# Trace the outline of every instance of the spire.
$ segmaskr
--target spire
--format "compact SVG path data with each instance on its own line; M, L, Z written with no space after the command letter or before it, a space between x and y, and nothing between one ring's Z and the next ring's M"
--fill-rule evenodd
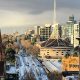
M53 14L54 12L53 17L53 29L52 33L50 37L51 39L55 39L58 38L58 26L57 28L58 25L56 21L56 0L54 0L54 5Z
M54 18L53 23L56 24L56 0L54 0L54 11L53 9L54 13L54 17L53 20Z
M59 34L61 30L61 28L59 24L57 23L56 16L56 0L54 0L54 11L53 9L54 14L54 18L52 19L54 19L53 23L54 21L53 25L53 29L52 33L50 37L52 39L57 39L58 40L61 36L61 34Z

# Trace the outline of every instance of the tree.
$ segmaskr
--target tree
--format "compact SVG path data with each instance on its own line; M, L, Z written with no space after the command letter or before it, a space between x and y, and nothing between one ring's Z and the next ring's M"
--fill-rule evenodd
M78 57L78 52L74 52L73 55L74 57Z
M31 43L34 45L36 41L36 40L37 39L33 38Z
M79 52L80 48L79 50L79 46L76 46L74 49L74 51Z
M49 80L62 80L62 73L60 73L56 71L52 72L54 73L48 73Z
M6 54L6 60L10 61L14 61L15 59L15 54L16 54L15 50L11 48L7 48L5 52Z
M71 55L68 53L64 55L66 56L65 57L67 58Z

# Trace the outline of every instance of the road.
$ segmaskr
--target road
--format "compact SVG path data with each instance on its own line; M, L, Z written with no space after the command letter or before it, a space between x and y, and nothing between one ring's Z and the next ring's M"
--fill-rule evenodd
M32 80L30 79L35 80L48 80L47 74L46 73L41 64L38 60L39 59L37 59L33 56L29 54L29 53L22 49L21 49L16 56L16 64L17 72L19 75L19 80Z
M47 70L52 73L55 71L58 71L56 72L61 73L62 71L62 65L61 67L62 63L59 62L54 60L43 60L43 62L42 63Z

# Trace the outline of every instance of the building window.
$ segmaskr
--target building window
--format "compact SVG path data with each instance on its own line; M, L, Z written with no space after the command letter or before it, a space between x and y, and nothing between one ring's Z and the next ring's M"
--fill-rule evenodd
M55 51L57 50L52 50Z
M66 50L69 51L71 50Z
M66 52L67 54L69 53L67 52Z
M51 56L44 56L48 59L51 59Z

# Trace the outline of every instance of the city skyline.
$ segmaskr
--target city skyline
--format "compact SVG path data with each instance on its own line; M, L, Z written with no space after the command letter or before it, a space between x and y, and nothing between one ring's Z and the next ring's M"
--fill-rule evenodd
M46 24L46 23L53 24L53 0L42 0L44 1L38 0L0 0L0 27L10 27L19 26L17 27L21 26L34 25L39 25L37 24L41 25ZM80 16L79 14L79 10L80 4L79 6L80 1L78 0L75 1L71 0L56 0L57 2L57 22L62 23L63 23L68 20L67 17L73 14L73 15L77 17L76 18L78 21Z
M80 13L79 9L80 7L80 0L35 0L0 0L0 67L0 80L80 80Z

